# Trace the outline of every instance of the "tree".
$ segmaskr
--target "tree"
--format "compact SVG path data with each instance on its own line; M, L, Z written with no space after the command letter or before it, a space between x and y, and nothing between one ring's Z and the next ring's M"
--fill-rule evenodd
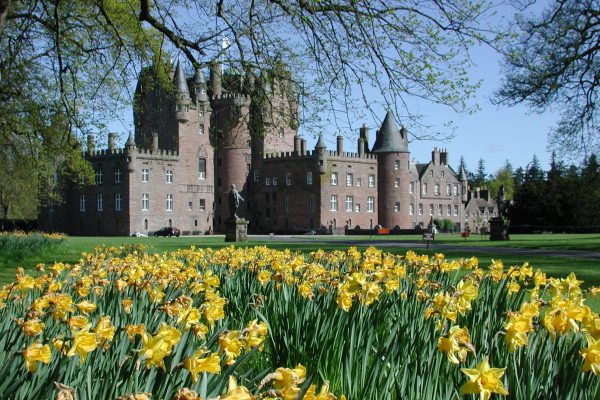
M541 113L553 105L562 110L562 117L557 126L549 136L550 145L569 154L588 153L598 149L600 145L600 139L598 121L598 85L600 85L600 62L597 56L600 46L600 2L596 0L557 0L551 2L538 18L521 17L516 25L519 30L514 42L508 44L505 54L505 78L496 95L496 102L511 105L525 103Z
M514 191L514 180L513 173L514 175L512 164L506 159L505 165L495 172L492 178L488 183L491 198L496 198L497 194L498 196L500 186L504 186L506 199L512 199Z
M471 185L472 187L476 187L483 188L487 186L487 174L485 168L485 161L481 157L478 161L477 171L476 172L472 177Z

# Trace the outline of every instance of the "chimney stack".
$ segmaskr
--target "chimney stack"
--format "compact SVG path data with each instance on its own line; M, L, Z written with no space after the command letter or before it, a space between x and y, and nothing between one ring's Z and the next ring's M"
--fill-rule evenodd
M342 157L344 149L343 137L340 132L337 137L337 155Z

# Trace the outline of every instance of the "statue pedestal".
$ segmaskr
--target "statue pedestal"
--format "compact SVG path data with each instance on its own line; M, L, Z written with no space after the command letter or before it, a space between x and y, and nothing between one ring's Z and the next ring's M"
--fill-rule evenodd
M503 218L497 217L493 217L495 218L490 219L489 223L490 227L490 241L503 241L510 240L509 236L508 227Z
M236 218L234 219L230 219L225 222L225 229L226 227L225 236L225 242L247 242L247 227L249 222L242 218Z

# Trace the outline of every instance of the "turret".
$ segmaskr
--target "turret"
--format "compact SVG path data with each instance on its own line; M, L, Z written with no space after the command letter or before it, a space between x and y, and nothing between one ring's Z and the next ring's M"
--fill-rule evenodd
M136 154L136 145L133 136L132 132L130 131L127 142L126 143L126 148L128 165L128 169L129 173L134 172L135 168Z
M95 139L93 134L89 134L87 137L87 151L90 155L94 153L95 151Z
M398 129L392 113L388 111L380 129L378 130L372 152L377 154L378 172L378 210L379 224L391 228L398 226L402 228L411 228L409 211L407 206L410 202L409 185L410 180L408 143L407 134L404 128ZM396 185L396 180L399 180L400 184Z
M297 155L301 154L301 137L296 134L294 137L294 153Z
M368 139L368 128L366 124L364 123L362 127L360 128L359 133L359 142L358 140L359 148L359 154L360 152L361 138L364 146L364 151L367 152L369 148Z
M316 156L317 166L320 174L325 174L326 170L326 148L325 143L324 143L322 134L320 134L317 142L315 146L315 150Z
M191 102L188 85L184 74L183 68L180 62L178 62L176 68L175 73L173 78L173 82L175 86L176 93L175 108L175 118L179 121L184 122L188 120L189 118L187 114L189 111L189 106Z
M468 188L468 182L467 175L464 168L464 165L461 164L460 171L459 170L458 180L460 181L461 185L461 201L465 203L467 202Z
M110 153L111 153L115 152L116 148L116 134L114 133L109 133L108 138L108 149Z
M205 77L203 72L201 68L197 68L195 72L194 81L195 99L197 104L200 103L208 102L207 90L207 86Z

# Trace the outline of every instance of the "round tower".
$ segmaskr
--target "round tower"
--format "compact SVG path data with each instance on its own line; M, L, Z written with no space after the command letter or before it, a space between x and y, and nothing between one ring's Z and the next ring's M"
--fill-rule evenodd
M320 134L317 142L315 146L315 157L316 165L320 174L322 175L326 173L327 166L326 155L326 148L325 144L323 140L322 134Z
M467 175L464 168L464 165L461 164L461 166L458 178L461 184L461 201L465 204L468 200L468 182Z
M404 128L398 129L392 113L388 111L380 129L377 133L375 142L371 152L377 154L378 172L377 186L378 208L378 223L384 227L393 228L397 226L403 229L411 228L409 210L410 199L409 190L410 175L409 168L409 156L407 134Z
M128 167L128 171L131 173L135 171L136 157L136 145L133 136L134 135L130 132L126 143L127 163Z
M182 66L180 62L178 62L176 68L175 73L173 78L173 82L175 86L175 119L180 122L186 122L189 120L189 116L191 100L189 90Z

